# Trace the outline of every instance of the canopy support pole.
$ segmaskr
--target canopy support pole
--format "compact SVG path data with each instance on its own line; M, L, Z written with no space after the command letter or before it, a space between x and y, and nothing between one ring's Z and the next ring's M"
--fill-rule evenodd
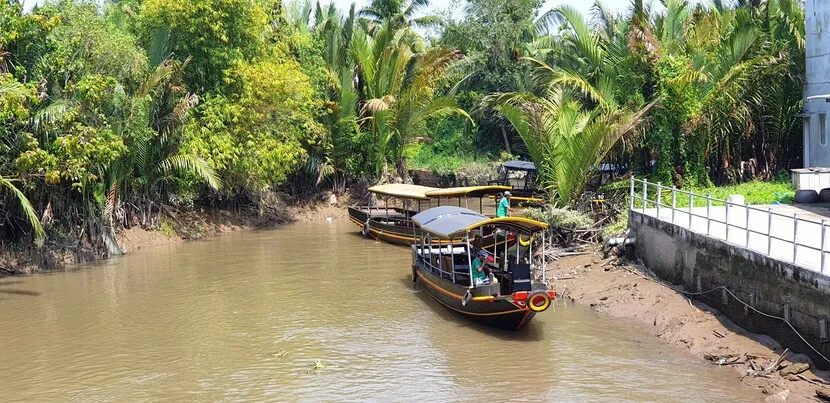
M478 204L480 204L480 208L479 213L484 214L483 211L483 197L480 197L479 199L480 203Z
M504 266L505 264L504 270L507 271L508 267L508 238L509 232L505 231L503 236L504 238ZM498 232L498 227L497 229L497 234Z
M547 285L546 280L546 255L545 257L546 249L545 250L546 246L545 247L546 239L546 230L542 230L542 252L541 256L542 260L542 282L546 285ZM532 260L532 255L531 258Z
M449 244L451 259L451 264L450 271L452 280L454 284L456 283L454 266L455 268L454 257L454 248L452 242L452 240L450 240L450 244Z
M470 284L468 288L471 289L474 287L473 279L471 251L472 250L471 245L469 239L469 230L466 234L464 239L467 246L468 267L469 271L470 278Z

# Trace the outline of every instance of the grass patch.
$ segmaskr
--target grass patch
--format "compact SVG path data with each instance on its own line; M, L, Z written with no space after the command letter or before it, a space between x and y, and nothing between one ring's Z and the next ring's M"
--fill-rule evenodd
M781 181L769 182L754 181L735 185L682 189L684 191L690 191L696 194L693 200L693 207L705 207L707 203L706 195L710 195L715 200L726 200L730 195L739 194L744 196L746 204L750 205L779 204L792 204L794 195L794 191L790 183ZM676 207L689 207L690 199L689 194L677 192L676 197ZM664 188L661 193L661 204L666 205L672 205L671 188ZM650 202L648 207L653 207L657 197L656 186L649 186L647 198ZM635 202L635 207L642 207L642 201L638 199ZM639 185L635 191L642 197L642 189ZM715 202L716 205L723 204Z

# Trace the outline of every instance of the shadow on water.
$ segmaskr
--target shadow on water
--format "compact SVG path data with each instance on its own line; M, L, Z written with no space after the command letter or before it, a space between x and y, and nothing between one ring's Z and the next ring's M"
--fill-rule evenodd
M518 341L538 341L544 339L544 331L541 325L532 321L523 328L517 331L501 329L489 326L476 322L465 315L451 310L437 301L419 286L413 288L413 283L410 277L400 278L400 282L411 291L414 296L419 299L444 321L455 323L455 327L472 329L490 336L496 337L503 340Z
M4 286L9 285L25 283L23 281L19 280L15 280L13 281L0 281L0 286Z
M0 288L0 294L22 295L35 296L39 296L42 294L39 292L26 290L12 289L6 289ZM0 281L0 287L18 284L24 283L24 281L18 280L11 280L9 281Z
M0 289L0 293L5 294L24 295L35 296L39 296L42 294L41 293L33 291L21 290L10 290Z

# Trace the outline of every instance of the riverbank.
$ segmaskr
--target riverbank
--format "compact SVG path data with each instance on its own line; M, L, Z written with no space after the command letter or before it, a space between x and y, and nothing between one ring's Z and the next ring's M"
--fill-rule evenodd
M563 257L547 268L552 285L560 297L591 308L600 313L631 320L634 325L643 327L651 334L669 343L687 348L690 354L716 365L725 365L734 368L736 380L767 395L769 401L791 401L820 400L816 393L830 393L830 373L813 369L809 357L785 351L776 341L766 336L749 333L734 324L716 310L687 298L667 285L655 280L648 270L642 266L622 262L614 258L603 259L597 252Z
M279 218L264 220L254 214L224 210L180 210L168 207L158 228L148 229L137 226L116 231L116 241L124 253L163 245L207 238L245 230L268 228L292 222L304 222L345 218L350 199L347 194L338 198L328 194L310 200L282 205ZM63 246L58 242L52 243L48 243L39 249L33 246L1 248L0 253L0 277L5 275L28 274L44 271L60 270L72 264L86 263L107 258L88 252L78 252L78 248Z

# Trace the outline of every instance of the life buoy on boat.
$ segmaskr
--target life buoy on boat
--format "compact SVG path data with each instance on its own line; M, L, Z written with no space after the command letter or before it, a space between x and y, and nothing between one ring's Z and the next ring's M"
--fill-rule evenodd
M361 234L364 236L369 236L370 232L369 221L367 220L366 224L365 222L362 229L361 230Z
M534 235L531 235L526 241L522 239L522 235L520 234L518 234L518 239L520 246L525 247L529 246L532 242L534 239Z
M529 309L535 312L540 312L545 311L549 307L551 303L551 299L549 295L545 292L537 292L530 295L527 300L527 305Z

